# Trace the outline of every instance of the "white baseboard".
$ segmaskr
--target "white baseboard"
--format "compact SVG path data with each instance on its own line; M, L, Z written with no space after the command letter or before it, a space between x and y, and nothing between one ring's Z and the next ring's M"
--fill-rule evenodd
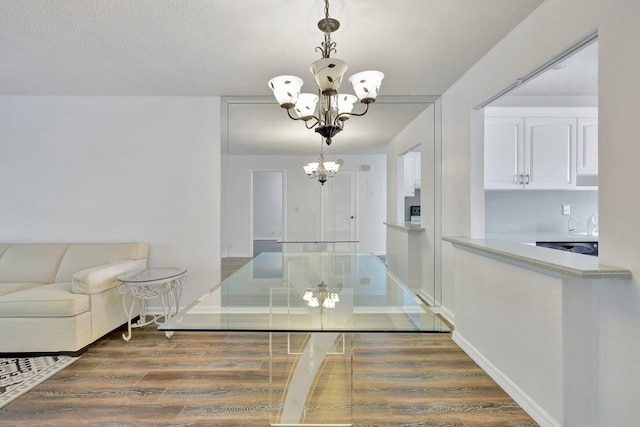
M443 306L440 306L436 308L438 309L437 314L439 314L443 317L444 317L446 321L455 326L455 317L454 313L450 311L447 307Z
M433 296L424 290L422 289L412 289L413 292L426 301L429 306L433 309L439 307L433 307L436 305Z
M518 405L542 427L561 427L561 424L549 414L532 399L502 372L498 369L488 360L472 345L455 330L451 339L495 381Z
M453 313L448 309L444 306L438 305L432 295L422 289L412 289L416 294L424 299L430 307L433 312L442 316L446 321L452 325L456 324L455 323L455 317Z

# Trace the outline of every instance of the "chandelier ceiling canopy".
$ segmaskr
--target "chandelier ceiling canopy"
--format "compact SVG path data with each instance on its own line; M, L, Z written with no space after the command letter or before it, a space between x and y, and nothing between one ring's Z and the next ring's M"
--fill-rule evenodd
M349 79L356 95L346 94L340 94L338 90L348 67L346 62L330 57L331 52L336 52L336 43L331 41L331 33L337 30L340 25L339 21L329 17L329 1L325 0L325 17L318 22L318 27L324 34L324 41L315 50L322 53L322 58L312 63L310 69L314 76L317 87L317 93L301 93L303 82L301 78L289 75L278 76L270 80L268 84L280 106L286 109L290 118L294 120L302 120L308 129L313 129L320 134L328 145L332 143L332 138L344 128L344 122L352 116L363 116L368 111L369 105L374 102L378 94L384 74L378 71L365 71L354 74ZM366 106L364 111L357 113L353 112L354 104L358 101Z

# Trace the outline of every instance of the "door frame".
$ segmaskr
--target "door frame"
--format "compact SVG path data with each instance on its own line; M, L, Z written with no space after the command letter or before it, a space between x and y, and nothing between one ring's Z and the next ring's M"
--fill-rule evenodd
M287 234L287 170L285 169L249 169L250 179L250 189L249 212L249 225L248 223L249 231L249 253L252 258L254 255L253 251L254 229L253 225L254 221L254 179L256 173L281 173L282 177L282 240L285 241Z

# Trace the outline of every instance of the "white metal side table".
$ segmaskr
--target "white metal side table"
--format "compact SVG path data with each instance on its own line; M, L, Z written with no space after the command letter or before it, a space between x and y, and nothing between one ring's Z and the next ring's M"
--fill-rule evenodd
M123 274L117 278L121 283L118 288L123 297L123 307L128 319L128 333L123 335L123 339L128 342L132 335L132 328L142 327L154 323L159 325L169 320L179 309L179 302L182 290L182 286L187 277L187 270L183 268L171 267L155 268L136 271ZM147 314L147 300L159 298L162 305L162 314ZM136 302L140 303L140 316L138 321L132 325L132 319ZM173 333L166 330L165 334L169 339Z

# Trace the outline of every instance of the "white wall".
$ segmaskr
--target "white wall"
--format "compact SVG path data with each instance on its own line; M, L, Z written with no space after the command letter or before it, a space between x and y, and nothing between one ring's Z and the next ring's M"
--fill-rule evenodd
M532 406L547 418L561 420L563 415L562 360L563 355L562 334L563 327L562 302L563 287L561 278L522 268L459 249L456 253L456 278L457 310L455 318L456 340L500 385L512 385L504 388L515 398L524 393L537 404ZM517 399L519 403L526 408L521 399Z
M228 256L246 257L251 256L250 215L250 184L252 170L285 170L286 201L284 238L288 240L321 240L321 200L323 188L331 185L331 177L324 187L315 179L309 179L303 170L302 166L314 160L314 157L298 155L274 156L228 155L228 170L223 179L228 189L228 200L223 202L223 209L228 222L223 239L229 241ZM385 254L385 236L384 223L386 204L386 161L384 155L344 155L336 156L327 154L327 160L343 159L344 163L340 170L356 170L358 178L357 192L358 198L358 251ZM371 166L370 171L363 171L359 168L365 164Z
M631 269L634 279L629 285L597 289L596 297L599 357L598 374L601 425L630 425L637 422L637 414L640 403L634 384L640 383L640 366L634 356L640 354L640 252L636 243L640 238L640 228L632 225L640 216L640 188L634 176L640 156L640 146L637 111L640 104L640 85L637 80L640 67L640 51L638 44L640 29L637 18L640 14L640 2L633 0L601 1L597 11L599 34L599 191L600 259L603 264L625 267Z
M472 167L470 123L471 109L597 27L599 34L599 195L600 259L603 264L627 268L632 271L634 279L614 286L597 287L594 291L594 345L598 352L596 365L592 371L597 386L595 392L597 405L594 426L632 425L636 423L639 400L633 386L640 382L640 366L634 356L640 354L640 275L640 255L636 243L640 238L640 228L632 226L640 216L640 189L633 175L639 154L637 108L640 103L640 86L637 81L637 71L640 67L640 50L637 46L640 34L637 18L640 14L640 2L633 0L547 0L489 52L442 96L443 120L443 208L442 217L443 235L457 236L472 235L471 224L479 210L470 203L482 189L482 181L470 179ZM443 287L452 287L454 282L453 251L447 245L443 255ZM455 313L455 301L443 300ZM472 162L482 161L475 157Z
M189 270L189 278L183 293L183 305L203 293L220 274L219 223L220 101L219 97L109 97L1 96L0 104L0 242L145 242L150 245L149 267L182 266Z

